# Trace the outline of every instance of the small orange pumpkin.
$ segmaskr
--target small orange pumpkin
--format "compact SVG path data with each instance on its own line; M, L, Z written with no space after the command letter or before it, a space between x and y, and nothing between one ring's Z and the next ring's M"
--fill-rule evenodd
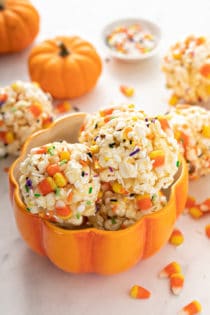
M140 260L150 256L156 252L166 243L170 236L177 218L183 210L187 199L188 183L188 173L186 164L183 158L180 157L181 162L179 173L172 187L168 190L169 198L168 204L158 212L146 215L133 225L125 229L117 231L105 231L92 228L73 230L64 229L26 211L26 207L22 201L18 185L19 169L19 165L25 158L30 149L51 142L63 139L72 143L76 143L79 130L84 121L85 116L84 113L75 113L56 120L49 128L38 132L29 137L24 146L20 156L13 164L10 168L10 194L14 210L17 225L23 238L34 251L49 258L55 265L64 270L69 272L78 273L93 272L103 274L114 274L125 270L131 267ZM68 134L65 130L69 130Z
M79 37L73 36L75 37L57 37L53 39L46 40L35 47L32 50L29 57L29 70L32 81L38 82L42 88L44 90L50 93L53 97L61 99L78 97L88 92L94 87L101 72L102 66L101 60L94 47L89 42L85 41Z
M39 15L37 11L28 0L0 0L0 53L4 53L17 52L22 50L32 43L32 42L38 33L39 29Z

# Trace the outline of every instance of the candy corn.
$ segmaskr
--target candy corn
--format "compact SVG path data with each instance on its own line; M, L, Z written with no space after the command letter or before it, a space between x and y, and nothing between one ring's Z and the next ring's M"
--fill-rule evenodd
M59 153L59 156L61 160L65 160L69 161L70 159L70 152L66 151L63 151Z
M206 235L209 239L210 237L210 224L209 224L207 225L206 225L205 229Z
M54 175L58 172L60 172L60 168L58 164L51 164L47 166L46 170L49 176L53 176Z
M160 123L162 129L165 131L168 129L170 129L170 126L167 119L166 118L162 116L163 117L159 116L158 115L158 119Z
M175 228L171 235L169 241L170 244L177 246L181 245L184 241L184 237L182 232L180 230L176 229Z
M121 194L125 194L126 192L122 185L121 184L117 182L114 182L111 184L113 192Z
M0 105L2 105L7 101L8 95L4 93L2 94L0 94Z
M53 177L48 177L44 179L37 185L37 186L39 190L42 194L44 196L52 192L56 189L56 185L53 179L51 178Z
M100 116L104 117L108 115L111 115L114 110L114 108L108 108L104 109L99 112L100 114Z
M202 134L205 138L210 138L210 126L208 125L204 125L203 127Z
M66 186L67 182L67 181L63 174L59 172L58 172L54 174L53 178L55 182L58 187L62 187Z
M185 206L185 208L190 208L196 205L196 201L194 197L190 196L188 196L187 199Z
M205 77L205 78L210 79L210 64L204 64L200 69L200 74Z
M184 307L183 308L178 314L179 315L195 315L200 313L202 309L201 304L197 301L195 300L193 301Z
M151 292L144 288L138 285L134 285L130 290L130 295L132 298L139 299L147 299L151 296Z
M200 210L204 212L206 212L210 211L210 198L207 199L200 204Z
M178 103L178 99L176 95L174 93L170 98L168 102L170 104L168 105L174 106Z
M178 295L180 294L184 284L184 278L183 274L179 273L175 273L171 275L170 280L170 287L173 294Z
M121 85L120 88L120 90L122 93L123 94L127 97L129 97L133 96L134 92L134 88L123 85Z
M195 207L191 207L189 210L189 214L195 219L198 219L203 216L203 212L200 210L199 206L193 206Z
M172 274L179 273L181 273L181 265L180 267L179 263L175 262L172 262L166 266L160 271L159 276L161 278L170 278Z
M56 202L55 209L57 215L62 218L66 218L65 219L72 216L72 212L69 206L64 204L64 202L60 200Z
M42 105L38 103L37 103L30 105L29 109L33 115L35 117L39 117L42 113L43 112Z
M165 155L163 150L155 150L149 153L149 155L150 158L153 162L153 166L154 168L159 167L163 165L165 161Z
M60 113L65 113L70 111L72 107L70 103L68 101L64 101L64 102L57 104L55 111L57 111L55 112L62 114Z
M137 198L137 206L139 210L146 210L152 207L153 204L152 203L151 198L149 194L144 194L146 195L138 195Z

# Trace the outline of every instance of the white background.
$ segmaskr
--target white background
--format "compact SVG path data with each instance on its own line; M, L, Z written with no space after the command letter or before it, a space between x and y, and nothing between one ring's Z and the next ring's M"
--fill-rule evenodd
M176 225L183 231L185 237L185 243L177 249L170 245L166 245L157 255L140 263L129 271L113 276L83 275L75 275L64 273L52 265L46 258L40 257L30 251L20 237L15 225L12 209L8 197L7 176L3 171L3 166L9 166L10 160L0 161L0 303L0 315L77 315L89 314L96 315L175 315L182 307L193 299L199 299L203 306L203 314L210 315L210 242L205 235L204 230L205 225L210 222L209 215L197 222L185 215L180 218ZM135 87L136 92L132 100L137 106L142 108L150 114L166 111L168 94L164 86L164 78L160 71L161 58L169 45L175 41L181 39L190 34L208 35L210 27L209 17L210 13L210 0L191 1L147 0L112 1L88 0L33 0L41 15L41 30L36 42L55 35L79 35L93 43L97 48L103 59L107 56L100 38L103 26L114 19L124 17L142 17L151 19L159 24L163 32L160 54L152 59L138 64L124 64L112 60L108 63L104 63L103 72L97 86L90 94L71 102L73 106L77 106L81 110L90 112L113 103L127 101L119 92L119 84L127 84ZM27 58L30 48L22 53L0 57L0 84L3 85L17 79L27 80ZM168 281L158 279L157 274L159 270L172 260L176 260L182 265L186 281L185 287L180 297L172 296L169 289ZM209 196L210 178L206 177L190 184L190 192L200 201ZM128 290L134 284L139 284L151 290L152 296L148 301L132 300L128 295Z

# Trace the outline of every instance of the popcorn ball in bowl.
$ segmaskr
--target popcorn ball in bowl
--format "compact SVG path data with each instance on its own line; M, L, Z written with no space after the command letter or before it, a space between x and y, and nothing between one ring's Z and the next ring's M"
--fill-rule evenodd
M92 164L92 159L89 155L89 150L87 146L83 144L70 144L63 141L61 142L54 142L37 148L33 148L27 156L25 160L20 164L20 174L19 183L22 196L29 212L40 216L46 218L51 221L59 223L59 225L71 226L83 224L83 218L95 214L95 204L100 187L99 178L97 174L93 171Z
M157 194L153 194L152 197L148 194L141 195L131 194L124 195L113 193L111 186L107 188L107 182L105 185L107 190L103 191L104 184L102 182L101 188L102 194L102 198L97 200L97 211L95 215L88 218L90 223L95 227L104 230L114 230L124 229L138 221L145 215L151 214L156 212L163 208L167 203L167 199L165 195L161 192Z
M183 101L189 104L195 104L208 102L210 97L210 38L190 36L181 42L178 42L171 47L163 60L162 69L165 75L167 87L173 91L173 95L171 99L171 104L173 105L178 102Z
M17 81L8 86L0 89L0 157L4 157L8 154L14 155L18 155L23 144L29 135L38 130L48 127L51 123L53 119L53 111L50 96L42 91L36 84L19 81Z
M195 179L210 173L210 111L202 107L198 106L192 106L184 104L178 105L169 112L169 121L174 131L175 137L179 143L180 149L186 160L188 165L190 179Z
M134 110L123 111L124 107L120 111L113 110L112 114L104 115L103 110L99 113L105 123L100 122L101 117L97 121L97 117L93 120L97 127L97 133L90 122L85 123L81 131L80 141L84 142L86 138L94 157L95 166L99 173L101 181L106 182L110 182L114 192L124 194L130 193L141 194L150 194L151 196L162 189L169 187L172 183L177 170L178 156L178 146L173 134L172 130L166 133L164 128L170 129L169 125L165 125L162 129L164 118L158 117L153 118L147 117L145 113ZM110 113L112 109L106 111L106 113ZM90 137L91 133L95 137Z
M90 145L83 143L78 144L79 132L84 123L86 115L82 113L76 113L58 119L48 128L31 135L25 144L19 158L14 162L10 169L10 192L17 225L22 236L32 250L49 258L53 263L64 271L76 273L84 273L91 272L103 274L114 274L126 270L142 259L151 256L161 248L167 241L172 231L176 219L183 209L186 201L188 182L187 166L183 158L174 154L179 161L171 183L166 189L159 190L155 189L155 193L134 193L126 191L122 193L120 183L114 180L103 182L100 177L101 169L97 160L96 151ZM166 121L162 120L162 128L168 126ZM64 150L65 156L60 156ZM103 221L100 226L101 216ZM66 156L67 150L70 156Z

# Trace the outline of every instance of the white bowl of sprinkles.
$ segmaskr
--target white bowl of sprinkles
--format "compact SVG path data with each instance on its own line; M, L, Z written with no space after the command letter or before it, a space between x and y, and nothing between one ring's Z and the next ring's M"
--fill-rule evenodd
M145 19L139 18L126 18L117 20L106 25L102 32L102 39L108 53L113 57L120 60L128 62L134 62L149 58L153 56L158 52L161 36L161 31L159 26L153 22Z

